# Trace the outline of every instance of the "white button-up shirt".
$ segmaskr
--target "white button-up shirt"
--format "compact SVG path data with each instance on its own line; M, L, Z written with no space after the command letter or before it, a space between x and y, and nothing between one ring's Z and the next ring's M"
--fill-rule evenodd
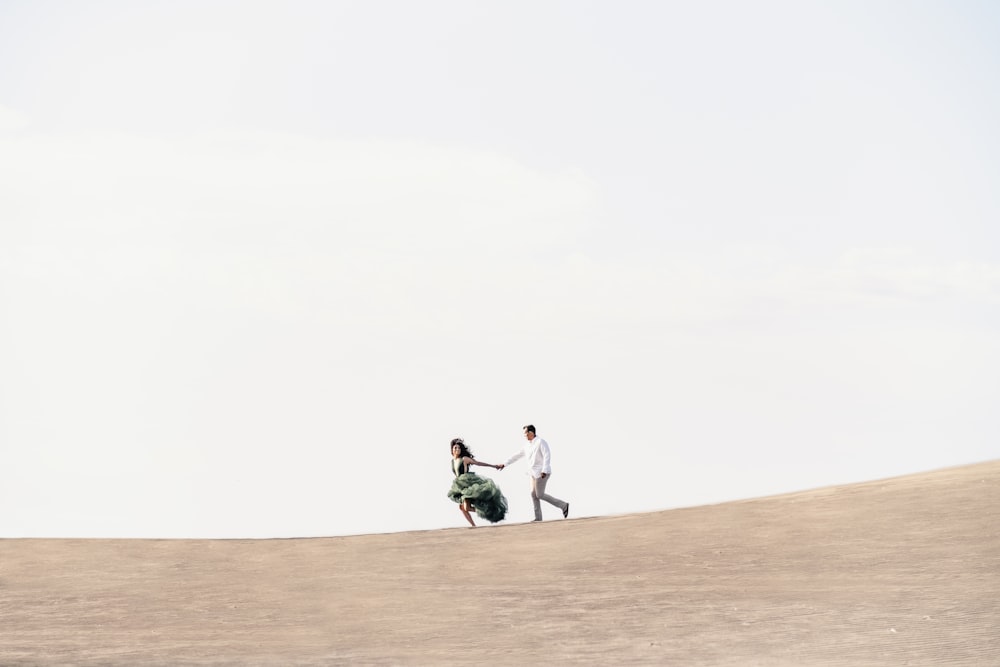
M527 442L521 450L514 454L504 463L505 467L518 460L523 457L526 459L530 467L528 474L533 478L539 478L544 472L547 476L551 474L551 466L550 468L551 456L549 446L545 440L537 436L530 441Z

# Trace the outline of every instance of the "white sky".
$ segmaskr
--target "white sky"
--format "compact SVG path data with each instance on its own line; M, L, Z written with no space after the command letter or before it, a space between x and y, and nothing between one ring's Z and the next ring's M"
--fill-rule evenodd
M1000 456L1000 48L1000 10L990 2L339 2L27 2L0 0L0 537L274 537L351 534L461 526L464 520L449 499L449 440L461 435L481 460L499 463L522 444L521 425L535 423L554 451L550 492L571 502L575 517L645 511L780 493L994 459ZM523 462L493 475L510 499L513 523L532 518Z

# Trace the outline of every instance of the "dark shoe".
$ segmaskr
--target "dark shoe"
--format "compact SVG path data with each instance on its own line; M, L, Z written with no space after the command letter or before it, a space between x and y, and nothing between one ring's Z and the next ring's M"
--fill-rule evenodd
M563 510L563 514L564 518L568 518L569 510L569 503L567 503L565 508Z

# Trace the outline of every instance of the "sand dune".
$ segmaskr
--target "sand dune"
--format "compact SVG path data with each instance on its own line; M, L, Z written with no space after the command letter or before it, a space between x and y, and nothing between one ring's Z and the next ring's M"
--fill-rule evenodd
M326 665L349 664L455 665L483 659L483 664L811 665L1000 665L1000 461L904 477L719 505L643 514L466 529L300 540L0 540L0 665Z

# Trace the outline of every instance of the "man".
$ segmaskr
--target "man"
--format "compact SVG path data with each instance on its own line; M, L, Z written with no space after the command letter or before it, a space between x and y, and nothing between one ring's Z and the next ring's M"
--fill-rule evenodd
M551 457L549 446L545 440L536 436L535 426L529 424L523 428L527 444L504 463L500 465L500 470L523 457L527 460L530 467L528 472L531 482L531 495L535 516L534 521L542 521L542 517L540 501L543 500L561 509L564 518L568 518L569 508L569 503L549 495L545 491L548 479L551 475L550 461Z

